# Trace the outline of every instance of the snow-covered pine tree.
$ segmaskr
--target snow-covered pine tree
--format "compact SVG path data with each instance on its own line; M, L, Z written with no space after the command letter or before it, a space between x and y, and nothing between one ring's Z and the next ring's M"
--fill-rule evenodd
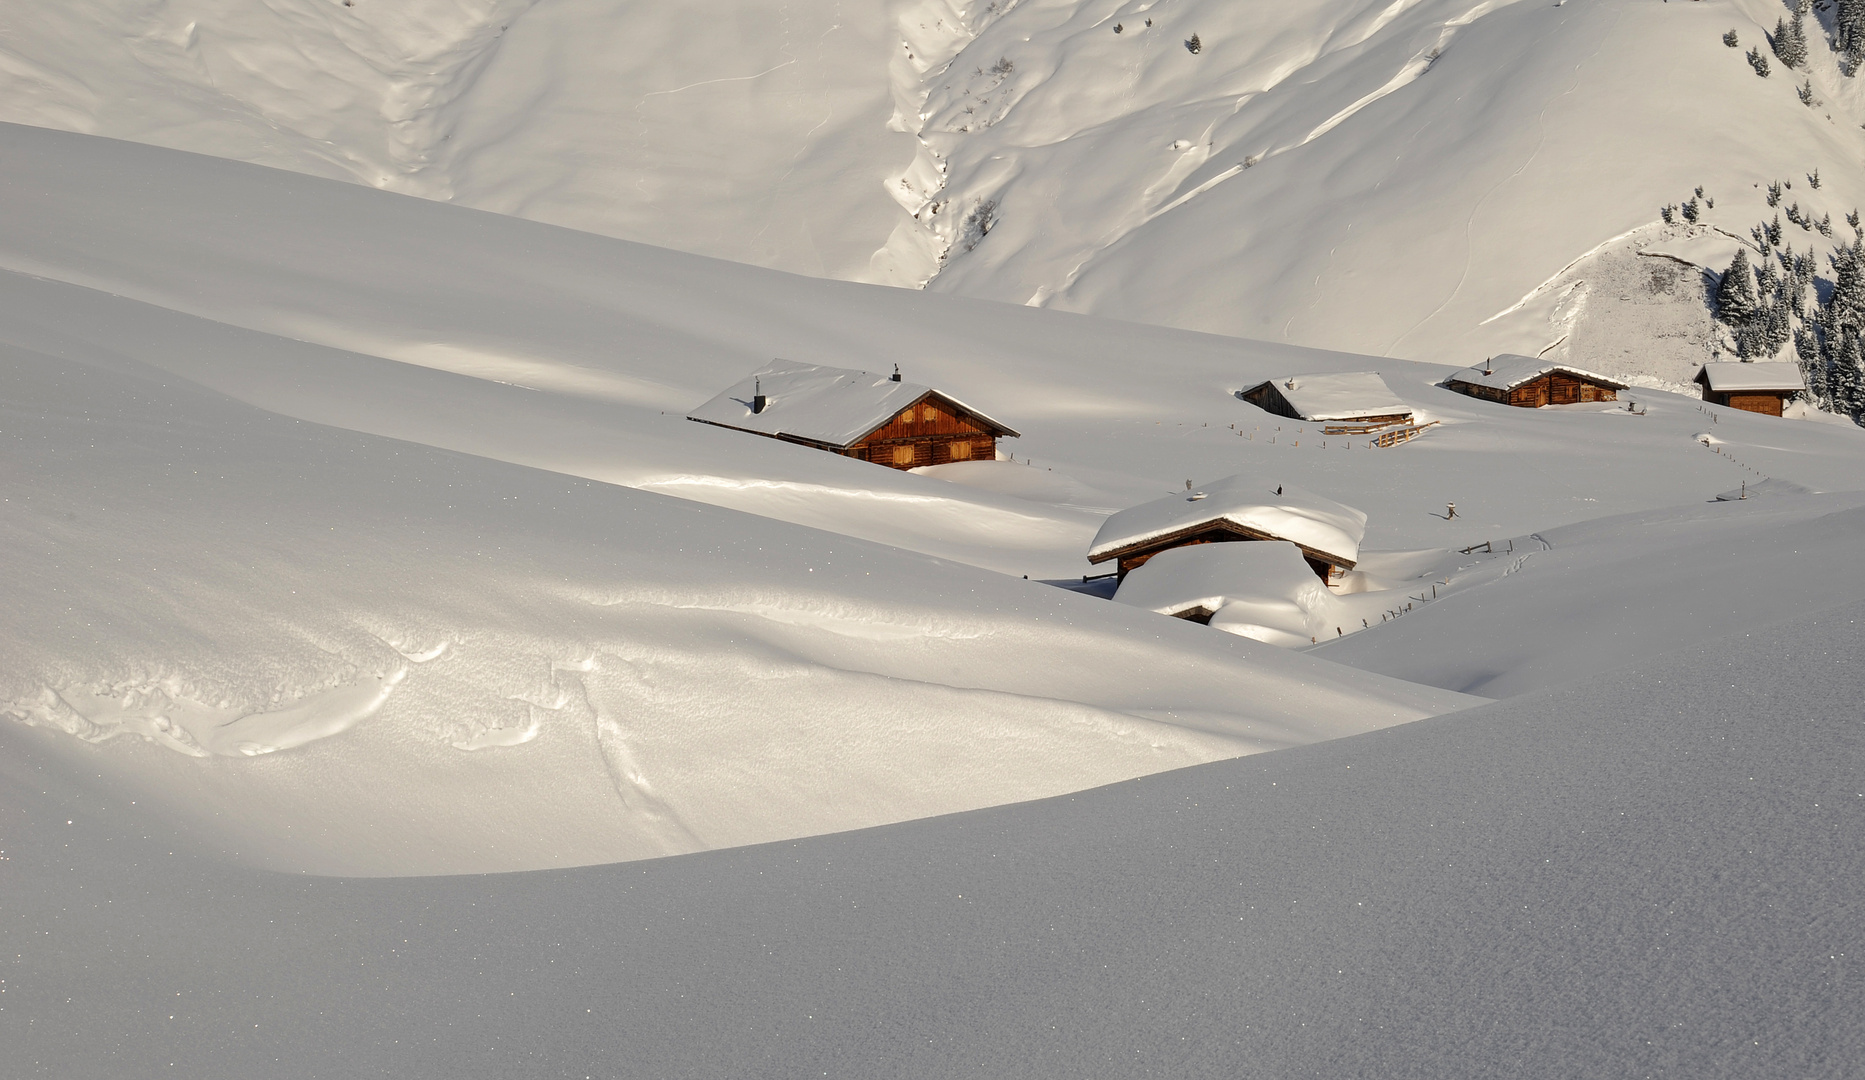
M1833 257L1834 278L1832 290L1826 305L1826 322L1832 331L1846 330L1856 334L1865 327L1865 251L1858 240L1851 244L1842 245Z
M1787 68L1796 68L1804 64L1808 52L1804 35L1804 26L1797 14L1795 20L1791 23L1784 17L1777 21L1777 25L1769 40L1773 52Z
M1739 39L1736 30L1731 29L1722 36L1722 41L1727 47L1734 48L1739 47Z
M1716 295L1717 318L1734 327L1739 327L1753 318L1759 307L1755 276L1745 248L1739 247L1734 258L1718 284Z
M1830 411L1830 401L1826 386L1826 363L1821 353L1819 335L1810 327L1804 325L1794 334L1794 344L1797 361L1808 387L1808 395L1815 407Z
M1751 48L1746 55L1747 60L1758 76L1765 78L1769 76L1771 70L1769 62L1765 56L1761 54L1758 48Z
M1865 0L1837 0L1837 9L1834 16L1835 38L1835 48L1853 62L1843 68L1849 76L1857 71L1857 61L1865 57Z
M1850 417L1857 424L1865 419L1865 350L1861 350L1860 334L1854 329L1841 329L1834 335L1837 339L1837 345L1830 344L1826 378L1826 385L1833 412Z

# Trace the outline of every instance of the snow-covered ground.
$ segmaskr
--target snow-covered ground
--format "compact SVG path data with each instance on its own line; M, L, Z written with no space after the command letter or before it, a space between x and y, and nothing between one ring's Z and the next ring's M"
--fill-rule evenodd
M1856 705L1865 432L1849 424L1754 416L1641 385L1616 402L1521 411L1438 387L1460 365L1321 351L943 293L802 277L306 174L81 134L6 124L0 127L0 865L0 1043L21 1075L742 1075L1169 1074L1841 1076L1863 1044L1843 957L1857 950ZM1287 650L1106 599L1085 554L1109 514L1238 475L1365 512L1356 566L1324 601L1336 639ZM773 357L880 372L893 366L1014 426L1003 458L900 472L684 418ZM1468 12L1421 86L1461 51L1551 80L1569 29L1691 18L1729 6L1570 3ZM1267 414L1236 395L1269 377L1375 370L1424 427L1394 447ZM1430 1L1385 8L1337 63L1393 48L1385 36L1439 11ZM1711 261L1709 232L1676 229L1620 260ZM17 39L76 24L120 32L129 11L74 4ZM1396 101L1394 91L1248 173L1266 175ZM1509 23L1543 28L1553 59L1481 45ZM282 1L264 10L320 27L376 9ZM506 8L405 7L487 30ZM545 1L506 26L618 9ZM996 25L1086 10L1025 0ZM1343 92L1318 68L1289 83L1290 96ZM1241 47L1213 24L1197 60ZM1236 255L1237 281L1282 254ZM336 147L276 129L278 146Z
M1864 205L1865 93L1827 45L1831 5L1811 15L1808 66L1759 78L1743 58L1785 12L1774 0L1638 3L1615 0L1358 0L1301 6L1264 0L903 0L869 6L830 0L730 0L654 5L608 0L270 0L75 0L53 5L7 0L0 56L0 119L129 139L292 169L797 273L897 284L1261 339L1463 365L1487 353L1565 350L1574 363L1663 380L1714 348L1696 277L1646 266L1660 207L1708 193L1703 225L1739 238L1770 213L1760 200L1768 182L1794 183L1790 202L1835 222Z
M1750 638L1739 634L1454 716L1032 803L809 840L642 863L507 875L361 881L260 874L197 853L110 792L0 726L5 965L0 1027L12 1076L296 1077L829 1076L834 1078L1125 1075L1567 1080L1576 1075L1845 1080L1865 1055L1857 958L1865 915L1865 802L1858 711L1865 640L1855 606L1801 614Z

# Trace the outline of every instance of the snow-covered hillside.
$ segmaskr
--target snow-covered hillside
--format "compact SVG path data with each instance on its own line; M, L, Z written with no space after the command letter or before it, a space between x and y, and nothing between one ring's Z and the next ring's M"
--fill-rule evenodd
M1364 369L1372 360L942 296L794 277L275 170L85 136L7 127L0 170L10 211L0 229L0 339L8 353L12 590L3 640L5 705L80 769L103 772L248 858L280 866L381 873L560 865L755 842L1039 796L1198 761L1325 738L1462 707L1478 663L1395 668L1390 649L1436 615L1381 621L1397 608L1491 601L1502 628L1551 592L1570 601L1532 640L1549 655L1597 644L1598 617L1645 574L1600 570L1721 521L1806 522L1827 502L1756 518L1750 504L1669 512L1749 483L1841 492L1857 485L1865 431L1737 413L1663 393L1575 409L1513 410L1434 387L1446 367L1385 360L1386 379L1432 428L1386 450L1262 413L1235 392L1281 372ZM1341 658L1414 681L1404 683L1029 581L1082 574L1095 528L1110 510L1240 471L1324 493L1369 514L1366 543L1337 603L1337 633L1372 626ZM903 472L683 420L683 413L776 354L881 370L894 362L1018 425L1017 459ZM1615 515L1635 516L1526 569L1452 551ZM1719 598L1667 605L1658 595L1637 648L1661 651L1701 637ZM1799 565L1760 578L1800 596ZM1493 652L1509 635L1486 628L1477 643ZM491 825L461 805L500 807Z
M1826 38L1833 12L1815 12L1807 67L1758 78L1744 57L1786 11L1768 0L1663 4L1589 0L1357 0L1320 6L1229 0L906 0L868 8L827 0L642 5L614 0L284 0L260 6L220 0L79 0L54 6L19 4L0 56L0 119L115 136L331 176L685 250L815 275L886 282L1276 341L1460 364L1481 353L1563 350L1599 368L1666 381L1712 348L1699 274L1677 275L1636 254L1655 242L1658 210L1703 187L1716 205L1703 221L1739 238L1767 215L1762 190L1819 171L1822 189L1796 188L1803 209L1836 222L1865 201L1857 163L1865 152L1865 90L1841 71Z

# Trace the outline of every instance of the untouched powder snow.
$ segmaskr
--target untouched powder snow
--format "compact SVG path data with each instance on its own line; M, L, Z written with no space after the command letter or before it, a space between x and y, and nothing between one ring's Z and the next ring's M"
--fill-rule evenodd
M1845 1080L1865 1054L1856 954L1865 917L1865 753L1858 722L1865 626L1852 608L1800 615L1610 673L1580 671L1533 695L1352 738L1169 773L1051 800L790 843L635 864L507 875L362 882L263 874L198 855L125 799L10 727L0 727L0 831L6 858L4 1035L11 1069L21 1075L528 1077L826 1075L832 1078L1127 1075L1569 1080L1575 1076Z
M303 423L247 407L123 359L77 363L10 348L0 355L0 430L8 469L0 542L8 572L0 618L0 723L29 726L46 752L256 864L329 873L457 873L632 859L806 835L1044 796L1150 772L1365 730L1461 707L1472 699L1351 671L1056 589L731 511Z

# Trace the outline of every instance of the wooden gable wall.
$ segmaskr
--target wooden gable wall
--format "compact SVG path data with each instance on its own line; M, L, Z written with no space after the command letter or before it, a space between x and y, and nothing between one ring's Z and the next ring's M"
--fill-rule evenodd
M996 455L996 435L994 429L936 395L928 394L843 451L849 456L901 469L968 460L993 460Z

